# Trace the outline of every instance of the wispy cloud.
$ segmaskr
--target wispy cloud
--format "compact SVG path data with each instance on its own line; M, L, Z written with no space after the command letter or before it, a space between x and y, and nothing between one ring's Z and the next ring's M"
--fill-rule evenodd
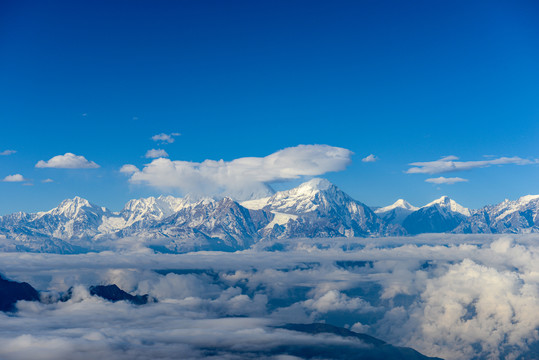
M160 189L173 190L183 193L190 193L208 195L228 195L240 199L268 193L268 184L274 182L295 179L301 176L313 176L335 171L341 171L350 163L351 151L346 149L327 145L300 145L295 147L286 148L265 157L249 157L239 158L231 161L217 160L206 160L200 163L185 161L173 161L163 158L155 159L141 170L133 165L128 164L123 166L120 171L130 175L129 182L137 184L143 184Z
M468 180L463 178L457 177L445 178L447 177L440 177L436 178L429 178L424 181L427 182L437 184L453 184L461 182L468 182Z
M374 155L375 154L371 154L366 157L362 159L362 162L376 162L378 159L379 158Z
M72 169L95 168L99 168L100 166L94 162L88 160L83 156L78 156L72 153L65 153L67 154L54 156L54 157L47 161L41 160L34 166L37 168L51 168Z
M167 152L165 150L161 149L150 149L152 150L148 150L145 155L146 158L152 158L167 157L169 156Z
M14 150L11 150L7 149L9 150L5 150L1 152L0 151L0 156L6 156L14 154L18 151Z
M49 178L42 180L42 183L50 183L54 182L54 180Z
M535 164L539 163L537 159L533 160L525 159L518 157L502 157L490 160L468 161L457 161L459 158L455 156L447 156L435 161L410 163L409 165L413 166L406 171L406 173L411 174L419 173L426 174L434 174L467 170L479 168L489 167L493 165L504 165L509 164L524 165Z
M164 143L172 143L175 141L175 137L177 137L181 135L180 133L174 133L168 134L162 133L160 134L155 135L150 138L154 141Z
M5 179L1 180L4 182L21 182L26 181L28 180L24 178L23 175L19 174L12 174L14 175L9 175L3 178Z

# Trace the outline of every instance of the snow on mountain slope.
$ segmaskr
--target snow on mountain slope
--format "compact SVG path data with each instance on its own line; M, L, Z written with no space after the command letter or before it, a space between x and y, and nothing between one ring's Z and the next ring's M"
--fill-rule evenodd
M217 239L221 240L220 244L234 250L245 249L259 239L257 231L265 226L271 221L273 216L269 212L262 210L250 210L242 206L230 198L225 198L217 200L207 198L197 202L184 204L178 211L161 221L155 221L149 229L142 229L137 235L145 233L154 236L172 237L179 233L185 233L186 228L194 231L193 236L198 233L209 239Z
M413 212L403 220L402 225L409 234L434 233L448 232L456 228L471 215L470 210L460 205L445 195Z
M244 206L271 211L275 216L272 223L262 230L262 237L276 238L291 237L319 237L324 236L328 237L343 236L371 236L384 231L384 224L369 207L353 199L328 181L324 179L315 178L300 185L290 190L278 192L272 196L258 201L243 202Z
M415 211L419 209L419 208L412 205L403 199L400 199L391 205L384 207L376 209L375 212L377 215L385 221L392 224L402 224L403 220L410 214Z
M69 253L132 246L145 249L149 248L167 252L180 252L200 250L218 250L233 251L247 248L256 242L267 239L329 237L380 236L445 232L464 233L508 233L539 232L539 195L528 195L514 201L507 200L497 205L487 206L473 212L445 196L418 209L401 199L391 205L373 211L367 206L353 199L328 181L323 179L312 179L292 189L275 193L271 196L239 203L227 197L221 199L162 196L130 200L120 212L112 212L79 197L64 200L56 207L50 210L31 214L20 212L0 217L0 251L29 251Z
M470 210L469 209L464 207L457 203L453 200L446 196L442 196L442 197L427 204L427 205L423 206L423 208L431 207L435 205L437 205L446 210L454 213L458 213L465 216L470 216L471 214Z
M40 212L31 215L23 225L40 233L64 240L73 239L88 239L99 233L98 229L102 221L103 216L110 213L107 209L90 203L85 199L78 197L74 197L76 198L63 200L57 207L45 212Z
M476 211L469 219L454 230L454 232L469 233L520 233L539 232L539 195L526 195L514 201L506 200L496 205L486 206Z

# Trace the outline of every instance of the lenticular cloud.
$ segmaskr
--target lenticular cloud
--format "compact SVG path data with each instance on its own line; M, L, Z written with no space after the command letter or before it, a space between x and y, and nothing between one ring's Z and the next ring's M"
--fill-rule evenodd
M163 190L173 190L184 193L211 195L228 195L240 200L246 199L258 196L265 196L271 193L270 183L295 179L301 176L314 176L323 174L328 172L341 171L350 163L351 151L346 149L327 145L300 145L295 147L286 148L264 157L249 157L239 158L231 161L217 160L206 160L202 162L174 161L163 158L155 159L141 170L133 165L127 164L122 167L121 171L130 175L130 182L136 184L143 184Z

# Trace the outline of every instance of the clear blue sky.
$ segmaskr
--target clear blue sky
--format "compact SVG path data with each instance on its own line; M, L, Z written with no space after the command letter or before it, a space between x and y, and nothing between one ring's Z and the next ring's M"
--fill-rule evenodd
M0 151L15 150L13 154L0 156L0 178L21 173L26 182L0 182L0 214L47 209L56 206L62 199L78 195L118 211L128 199L163 193L158 188L128 183L128 177L118 171L126 163L140 168L152 160L143 157L149 149L164 149L171 159L198 162L208 159L228 161L246 156L263 157L282 149L300 144L325 144L352 150L352 162L345 170L322 175L362 202L371 205L386 205L401 197L418 206L446 194L465 206L476 207L539 192L539 165L497 165L441 174L409 174L409 163L433 161L452 154L464 162L515 156L533 163L539 156L539 3L535 1L162 1L42 1L4 0L0 2ZM101 166L94 169L36 168L36 162L71 152ZM159 133L181 133L172 144L158 144L150 138ZM441 176L464 178L467 182L434 185L424 180ZM299 181L275 184L278 189L291 187ZM360 161L370 153L379 159L375 162Z

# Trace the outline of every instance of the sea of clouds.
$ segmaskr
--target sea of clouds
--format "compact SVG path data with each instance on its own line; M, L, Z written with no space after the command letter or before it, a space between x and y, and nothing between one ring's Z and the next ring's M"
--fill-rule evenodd
M18 301L16 314L0 313L0 359L93 359L97 358L136 359L258 358L295 359L289 356L271 354L271 348L293 344L338 346L347 341L354 346L363 346L341 337L326 335L311 336L278 328L281 324L325 322L371 335L395 345L411 347L426 355L452 359L505 359L534 358L539 352L539 235L456 235L441 234L402 238L334 239L309 239L259 243L252 249L236 253L204 252L175 255L128 251L65 255L30 253L0 253L0 271L8 278L29 283L41 292L42 303ZM114 303L89 294L88 286L112 283L133 294L148 294L157 301L138 306L122 301ZM68 301L57 301L70 287L73 295Z

